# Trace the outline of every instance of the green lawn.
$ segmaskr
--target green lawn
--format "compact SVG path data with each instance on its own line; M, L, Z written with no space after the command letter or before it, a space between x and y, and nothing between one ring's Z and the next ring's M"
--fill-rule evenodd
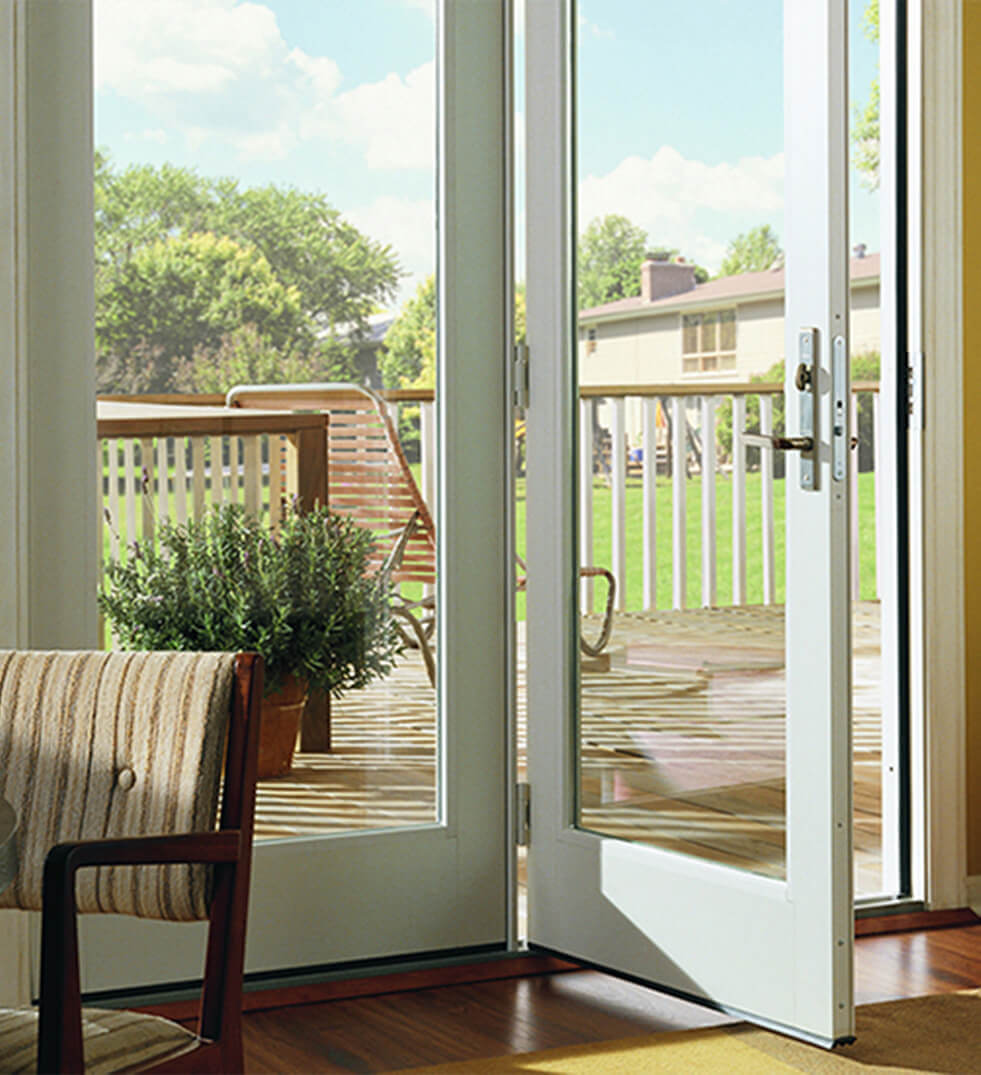
M642 491L639 483L628 482L626 493L626 608L643 608ZM716 477L716 544L717 604L724 605L732 602L732 485L728 475ZM762 539L761 474L752 472L746 475L746 510L747 602L762 603ZM658 478L656 504L657 572L657 602L660 609L672 607L672 490L670 478ZM875 558L874 473L859 474L859 551L861 598L875 598ZM687 551L687 603L689 607L701 606L701 478L688 479L686 491ZM593 563L600 566L611 564L611 491L605 483L596 481L593 492L594 546ZM785 481L779 478L773 482L777 602L784 600ZM516 526L519 551L523 550L525 537L525 509L524 480L518 481ZM519 595L519 619L524 617L523 595Z
M628 481L626 492L626 608L642 609L642 489L638 481ZM716 476L716 524L717 604L724 605L732 602L732 484L728 475ZM757 471L746 474L746 505L747 599L750 604L762 602L762 573L761 476ZM658 478L656 507L657 533L657 603L660 608L672 607L672 486L669 478ZM861 598L875 598L875 560L874 473L859 474L859 550ZM701 478L695 477L687 480L686 495L687 543L687 605L692 608L701 605ZM611 490L602 480L595 481L593 493L594 540L593 563L602 567L611 565ZM784 600L784 479L773 482L777 601ZM525 552L525 480L518 479L516 493L516 531L518 551ZM142 511L137 504L135 535L126 533L125 519L114 520L115 527L125 543L142 533ZM518 618L524 618L524 594L518 594ZM104 531L104 553L109 556L109 534ZM175 499L171 488L168 499L173 516ZM419 481L419 467L412 467ZM108 478L108 459L104 467Z

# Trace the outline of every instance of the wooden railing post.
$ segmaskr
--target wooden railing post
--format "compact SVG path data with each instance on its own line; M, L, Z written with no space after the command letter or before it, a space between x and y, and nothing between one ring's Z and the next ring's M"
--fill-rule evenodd
M673 510L672 514L673 548L673 607L680 610L686 608L687 592L687 557L686 553L687 529L686 496L686 450L687 446L686 405L685 397L673 396L672 401L672 492Z
M625 432L625 401L623 397L611 399L611 460L611 542L612 546L611 569L616 581L615 607L620 611L626 608L627 573L626 568L626 455Z
M775 562L775 532L773 490L773 447L760 449L761 489L762 570L763 574L763 604L774 604L776 575ZM773 397L768 394L761 394L759 398L760 406L760 433L770 435L773 431Z
M643 494L643 606L646 610L657 608L656 519L657 432L657 418L658 400L651 396L643 400L642 420L643 426L643 467L642 472Z
M593 533L593 400L583 398L580 403L579 448L580 453L579 470L579 517L580 565L585 566L593 565ZM581 579L580 601L582 610L591 613L594 607L594 588L591 576Z
M324 412L322 427L300 431L296 436L297 456L297 480L300 511L308 511L328 504L328 415ZM305 753L324 753L330 751L331 741L330 716L330 694L321 690L311 690L303 713L300 736L300 750Z
M714 396L703 396L701 400L701 452L702 516L701 523L702 603L704 607L713 607L716 603L717 591L716 536L715 442L715 420L716 400Z
M732 418L732 521L733 525L732 542L732 599L734 606L746 603L746 518L745 443L743 438L746 416L746 399L744 395L737 395L733 397Z

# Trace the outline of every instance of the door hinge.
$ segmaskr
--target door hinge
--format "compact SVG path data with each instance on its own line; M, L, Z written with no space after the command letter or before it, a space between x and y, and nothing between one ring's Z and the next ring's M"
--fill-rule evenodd
M530 808L530 784L526 782L518 782L515 786L515 843L522 848L530 845L530 825L531 821Z
M528 407L529 389L529 350L526 343L522 342L514 344L512 365L513 369L513 396L512 401L515 408L523 410Z
M924 415L923 382L924 352L919 351L907 353L906 382L906 392L907 424L909 429L922 430L925 424Z

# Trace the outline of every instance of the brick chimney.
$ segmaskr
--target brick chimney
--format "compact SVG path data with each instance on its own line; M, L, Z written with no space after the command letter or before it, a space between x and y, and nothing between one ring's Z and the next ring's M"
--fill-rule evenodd
M644 302L652 302L659 299L693 290L695 286L694 266L685 262L681 257L672 262L666 259L660 260L649 257L641 265L641 297Z

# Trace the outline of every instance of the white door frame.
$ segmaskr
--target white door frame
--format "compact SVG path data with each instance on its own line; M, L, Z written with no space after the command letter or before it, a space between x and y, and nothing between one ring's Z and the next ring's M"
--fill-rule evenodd
M0 384L0 565L0 647L83 648L97 644L96 598L98 516L94 396L91 10L87 0L70 3L32 3L27 0L0 0ZM0 1000L18 1004L30 999L28 931L24 914L9 911L0 916Z
M832 478L832 406L832 339L840 338L847 356L848 314L846 7L843 0L789 6L792 17L785 21L787 187L797 200L786 222L788 258L786 354L796 354L798 329L816 326L817 493L799 488L799 457L788 458L787 616L788 733L787 881L775 879L585 831L575 824L574 796L576 752L569 720L576 707L578 624L575 525L575 398L572 264L574 191L572 89L574 14L572 0L539 0L528 5L527 56L529 170L528 175L528 336L531 364L528 434L528 758L532 813L529 855L529 940L534 944L650 981L828 1045L853 1033L850 675L851 670L847 476ZM796 398L793 362L788 362L788 398ZM838 450L846 451L847 429L835 435ZM839 388L847 400L847 360ZM788 425L795 426L795 408L788 407Z
M442 1L438 27L438 65L442 78L439 162L441 363L437 407L442 454L455 468L440 468L446 491L439 498L440 725L445 734L439 765L439 823L407 830L350 834L323 841L283 841L260 845L255 855L247 970L256 971L478 946L504 949L507 942L506 864L508 855L507 678L509 560L504 526L508 435L506 246L505 88L509 74L505 2ZM25 609L6 645L96 646L94 587L98 572L93 304L92 109L91 0L52 3L0 0L0 46L9 60L0 76L8 98L0 138L15 151L1 163L0 212L10 245L0 244L0 314L5 314L3 371L14 390L2 399L14 436L0 442L5 501L22 505L0 536L5 561L0 582ZM82 960L84 990L181 980L201 973L201 929L90 915L82 926L91 950L118 952L118 959ZM152 981L144 977L146 944L156 946ZM316 927L292 926L274 943L273 924L306 921ZM284 860L299 851L300 866L285 871Z

